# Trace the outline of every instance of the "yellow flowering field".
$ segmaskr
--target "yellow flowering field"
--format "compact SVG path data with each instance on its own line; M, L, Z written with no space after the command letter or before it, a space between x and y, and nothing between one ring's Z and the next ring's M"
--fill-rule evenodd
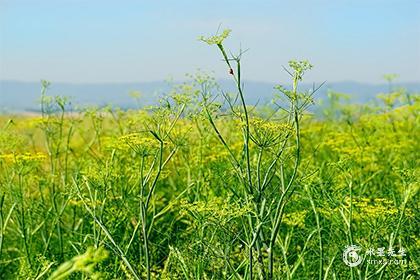
M66 98L48 96L48 82L42 82L41 113L33 115L0 115L0 279L418 279L420 236L419 216L420 96L400 90L380 94L375 104L347 105L337 102L321 108L312 97L313 92L301 92L299 86L305 72L313 67L306 61L289 62L292 88L277 87L278 95L268 106L246 104L240 74L240 55L231 58L222 43L230 31L224 31L222 35L201 39L220 52L237 92L230 94L223 92L212 78L202 74L192 77L191 82L180 85L166 95L157 105L140 109L89 108L78 113L68 113L71 106Z

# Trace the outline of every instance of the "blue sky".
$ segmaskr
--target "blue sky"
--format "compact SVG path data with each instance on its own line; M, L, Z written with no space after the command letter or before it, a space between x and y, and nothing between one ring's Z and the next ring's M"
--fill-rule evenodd
M29 0L0 0L0 79L35 81L46 79L56 82L136 82L161 80L171 78L178 80L184 78L185 73L194 73L198 68L213 72L217 78L227 77L226 70L217 50L198 41L197 36L215 33L219 25L233 30L225 44L235 52L241 47L249 50L243 59L244 79L272 82L282 82L288 79L281 66L291 59L308 59L316 67L306 76L307 81L353 81L379 83L384 73L398 73L401 81L420 81L420 0L374 0L252 1L248 0L170 1L131 1Z

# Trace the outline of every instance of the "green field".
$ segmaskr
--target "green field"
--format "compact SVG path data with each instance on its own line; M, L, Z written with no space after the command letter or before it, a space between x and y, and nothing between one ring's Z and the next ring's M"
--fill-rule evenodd
M48 82L42 82L41 113L32 115L0 115L0 279L332 279L418 279L420 255L418 183L420 162L419 95L390 87L390 91L379 95L375 102L359 105L342 103L344 95L332 92L322 105L312 98L313 91L300 92L299 84L312 66L307 61L291 61L288 66L292 87L278 87L272 103L267 105L245 104L239 56L230 57L222 45L227 33L203 40L212 45L208 52L219 50L237 91L226 94L211 77L201 74L192 76L191 81L174 87L156 106L136 110L88 109L75 113L66 98L48 96Z

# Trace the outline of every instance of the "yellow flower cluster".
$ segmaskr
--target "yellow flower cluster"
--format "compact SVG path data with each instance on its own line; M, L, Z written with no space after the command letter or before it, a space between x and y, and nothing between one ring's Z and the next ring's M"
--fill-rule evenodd
M137 153L146 155L151 151L158 148L159 144L156 138L146 133L131 133L120 137L116 139L114 138L104 138L104 144L106 148L119 150L126 151L131 149Z
M17 154L12 153L8 154L4 154L0 155L0 159L2 159L6 161L6 162L19 163L27 163L40 162L46 159L47 157L45 154L41 153L29 153Z
M229 203L221 197L215 197L208 201L195 201L190 203L185 200L181 201L181 209L180 214L183 216L190 215L196 218L202 217L208 219L214 219L223 224L228 220L239 217L244 215L250 211L250 207Z
M294 131L294 128L290 124L264 120L260 118L254 118L250 120L250 124L255 130L259 130L265 132L272 132L279 133L283 131Z
M305 224L305 219L308 211L306 210L301 210L303 211L298 211L291 213L289 213L285 214L283 218L283 222L288 225L293 227L297 227L304 228Z
M216 35L205 38L204 36L199 37L199 41L200 40L210 45L218 45L222 44L224 40L228 37L231 31L230 29L225 29L220 35Z
M267 147L272 146L278 143L278 141L282 139L282 137L289 133L290 134L294 132L294 128L290 124L264 120L260 118L253 118L250 120L251 134L251 140L258 146L263 147Z
M206 156L206 161L211 162L215 162L219 160L227 160L225 159L229 158L229 153L226 149L222 149L224 150L219 151L216 153L208 153Z
M381 218L385 218L389 216L392 216L398 213L398 209L392 205L395 203L387 199L381 198L354 198L352 203L353 207L353 219L358 220L374 219ZM350 199L348 196L345 200L345 206L347 209L350 205Z
M377 156L378 150L376 145L367 145L361 142L363 140L355 140L350 133L342 132L332 132L327 134L326 139L322 142L321 147L329 149L337 155L343 160L349 160L352 162L357 163L363 166L364 171L370 171L374 172L379 170L380 168L377 162L378 160Z

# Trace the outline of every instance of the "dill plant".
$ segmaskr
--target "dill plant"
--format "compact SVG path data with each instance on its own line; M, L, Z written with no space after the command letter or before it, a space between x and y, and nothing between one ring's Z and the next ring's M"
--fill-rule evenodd
M154 108L150 108L151 114L147 117L148 121L140 131L123 135L117 139L117 141L109 147L111 150L111 164L118 151L124 150L124 146L130 151L133 158L138 166L137 174L134 181L134 186L130 188L129 193L120 195L124 196L130 194L137 197L138 209L138 218L135 222L135 226L128 241L124 246L119 244L113 236L112 232L102 220L103 213L107 197L97 193L97 190L93 190L88 177L84 177L86 181L85 185L88 195L90 196L86 197L81 187L75 182L75 187L77 188L78 196L85 206L86 209L99 227L99 230L103 231L114 249L125 264L132 277L136 279L141 279L143 274L149 280L152 276L152 260L150 246L150 237L155 221L162 213L155 213L155 209L151 209L155 190L159 180L165 167L177 151L178 147L175 141L172 137L172 131L185 109L187 100L178 95L174 95L171 100L167 99L160 101L168 106L158 106ZM144 272L138 272L135 266L126 256L129 251L133 249L134 240L140 237L143 243L138 252L140 255L139 259L144 261ZM96 210L95 202L99 199L101 202L100 209Z
M211 104L211 93L205 90L201 93L207 118L220 141L231 156L231 162L236 174L242 185L241 196L244 202L253 204L253 211L248 214L244 223L245 244L248 249L248 259L246 277L253 280L255 272L261 278L273 279L276 270L274 266L276 247L278 243L278 235L282 222L285 207L290 200L295 190L301 158L300 121L305 110L311 102L311 93L307 94L298 92L298 85L306 71L313 67L306 61L289 61L290 70L286 70L292 78L292 89L288 90L281 86L276 87L288 101L288 108L281 108L286 112L281 117L283 121L283 126L268 124L269 119L253 122L258 128L251 131L250 111L245 101L244 88L241 78L241 62L242 50L239 55L228 55L222 42L228 37L230 30L224 30L222 34L200 39L208 44L217 46L223 58L236 85L237 93L235 98L225 97L231 111L233 118L237 118L241 125L240 129L243 137L243 150L239 158L233 153L232 149L216 124L213 114L209 108ZM289 159L294 158L290 167L286 162L285 156L287 152ZM257 154L257 161L254 166L252 158L253 153ZM294 150L291 154L288 150Z

